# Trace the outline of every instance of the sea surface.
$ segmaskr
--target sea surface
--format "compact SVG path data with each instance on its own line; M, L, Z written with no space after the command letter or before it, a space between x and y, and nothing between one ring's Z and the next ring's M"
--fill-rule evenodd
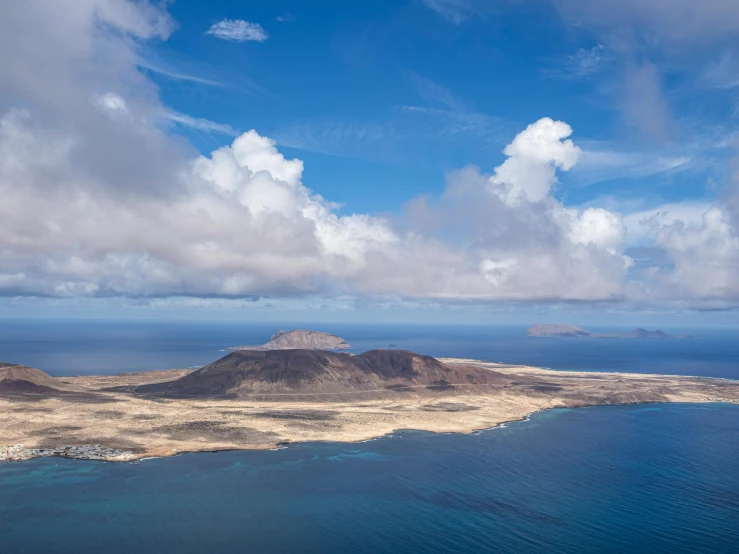
M293 445L277 451L204 453L121 464L52 459L0 464L0 553L225 553L435 553L439 552L574 553L736 553L739 542L739 406L674 404L556 410L534 414L529 420L472 435L407 432L359 444L315 443Z
M525 420L473 435L437 434L408 431L360 444L316 443L297 444L275 451L203 453L120 464L60 459L0 463L0 553L223 553L320 552L415 553L460 552L739 553L739 405L664 404L543 411ZM526 339L524 327L484 326L303 325L297 326L336 333L349 340L356 352L393 345L429 355L473 358L562 369L646 372L739 378L739 331L671 329L667 332L694 334L695 340ZM265 343L276 330L296 325L215 323L0 321L0 360L38 367L56 376L202 366L222 356L229 345ZM599 332L624 331L606 327Z
M663 329L674 334L687 333L695 336L694 340L661 340L526 338L526 326L409 325L291 324L78 321L18 321L0 320L0 361L24 364L41 369L55 376L114 373L158 369L200 367L226 354L224 349L236 345L265 343L279 329L306 328L334 333L346 339L357 353L376 348L396 347L438 357L462 357L567 370L618 371L708 376L739 379L739 329ZM592 328L597 332L624 332L631 329Z

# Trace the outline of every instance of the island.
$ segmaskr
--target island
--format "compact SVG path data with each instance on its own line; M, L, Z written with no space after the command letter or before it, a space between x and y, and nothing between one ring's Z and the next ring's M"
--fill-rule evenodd
M592 338L614 338L637 339L691 339L691 335L670 335L660 330L650 331L642 328L638 328L624 334L604 333L595 333L576 326L561 324L533 324L526 332L526 337L549 338L553 337L570 338L579 338L583 337Z
M351 345L342 338L335 335L323 332L300 330L286 331L280 330L271 337L270 341L262 345L254 346L247 345L232 347L226 349L231 351L250 350L264 351L269 350L304 349L326 350L333 351L350 349Z
M662 402L739 402L739 381L681 376L561 371L464 359L437 359L402 350L373 350L358 355L310 349L235 351L197 370L179 369L112 375L55 378L35 368L0 363L0 460L18 460L49 456L124 462L187 452L277 448L285 444L306 441L362 441L390 434L399 429L467 433L522 419L533 412L555 408Z

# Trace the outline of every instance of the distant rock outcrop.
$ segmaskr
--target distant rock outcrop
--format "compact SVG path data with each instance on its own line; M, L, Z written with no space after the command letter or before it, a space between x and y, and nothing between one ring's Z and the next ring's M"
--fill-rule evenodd
M594 334L582 328L574 326L562 324L533 324L527 331L526 335L530 337L586 337L593 336Z
M254 350L258 351L279 350L295 349L326 350L332 351L349 349L352 347L343 339L335 335L327 333L314 331L300 330L286 331L280 330L272 336L269 342L260 346L239 346L227 349L233 351Z
M63 389L64 387L48 374L38 369L20 365L0 363L0 393L47 392Z
M647 339L669 339L676 338L660 330L651 331L639 328L628 333L624 338Z
M530 327L525 334L529 337L563 337L576 338L580 337L601 338L651 339L691 339L691 335L680 335L676 336L670 335L660 330L651 331L640 328L636 329L625 334L597 333L591 332L575 326L560 324L535 324Z
M134 391L140 394L177 397L248 396L283 396L344 394L355 392L391 393L415 390L438 391L454 389L456 384L493 384L499 376L493 371L471 367L460 368L448 366L434 358L400 350L372 350L356 356L350 354L316 350L269 350L265 351L235 351L215 362L174 381L138 386Z

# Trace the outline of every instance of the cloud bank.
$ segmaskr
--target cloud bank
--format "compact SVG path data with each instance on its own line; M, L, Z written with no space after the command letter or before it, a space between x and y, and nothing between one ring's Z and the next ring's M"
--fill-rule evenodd
M342 213L338 206L305 185L302 160L285 158L273 140L252 129L207 155L200 155L162 124L162 113L177 123L208 125L194 116L177 114L161 104L155 88L137 68L136 40L165 40L175 25L159 5L121 0L90 0L60 14L53 0L30 0L21 7L10 3L0 8L0 46L18 55L0 59L2 114L0 124L0 295L13 296L162 297L166 296L231 297L275 296L394 297L462 302L501 300L528 301L716 301L731 303L739 300L736 188L698 220L655 219L653 246L669 254L673 267L636 269L627 246L628 230L621 215L599 207L575 210L557 198L558 176L582 163L584 155L567 123L543 117L510 139L503 162L488 173L472 166L450 173L442 195L412 199L401 214L386 217ZM230 134L233 130L225 125L213 130Z
M0 217L5 222L0 237L2 268L0 285L6 294L51 295L214 295L223 296L321 294L371 294L456 299L533 298L601 299L618 295L629 263L621 250L622 225L619 216L593 207L581 213L564 207L549 195L556 182L556 169L572 166L580 151L566 137L571 132L565 124L545 119L529 126L507 147L508 160L489 176L470 167L450 176L447 191L437 201L414 201L408 207L409 230L384 218L358 214L339 216L334 205L302 184L303 162L283 157L273 141L252 130L207 156L183 159L165 194L152 190L131 195L111 184L84 173L73 162L80 138L38 126L29 112L15 110L0 119L0 157L5 161L0 172ZM128 114L111 118L111 125L126 125ZM458 241L447 240L450 233L458 235ZM116 100L113 110L122 110Z

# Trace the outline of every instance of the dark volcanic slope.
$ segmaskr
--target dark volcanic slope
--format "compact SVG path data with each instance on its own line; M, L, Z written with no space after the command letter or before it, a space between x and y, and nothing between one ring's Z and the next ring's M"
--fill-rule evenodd
M313 350L276 350L272 351L240 351L234 352L213 363L174 381L136 387L136 393L184 397L272 395L320 395L369 391L412 390L416 389L443 390L466 384L493 384L505 380L500 375L486 369L470 367L452 368L433 358L399 350L374 350L355 356L347 354Z
M39 369L19 365L0 363L0 394L6 393L39 392L51 392L63 388L55 379Z

